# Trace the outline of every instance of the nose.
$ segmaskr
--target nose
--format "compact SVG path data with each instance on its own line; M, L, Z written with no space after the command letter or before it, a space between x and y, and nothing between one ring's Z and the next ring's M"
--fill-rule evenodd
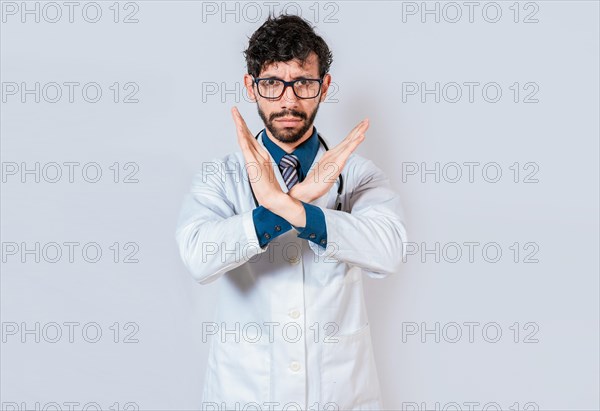
M283 98L284 102L289 103L293 105L297 102L298 98L296 96L292 87L293 86L288 86L284 91Z

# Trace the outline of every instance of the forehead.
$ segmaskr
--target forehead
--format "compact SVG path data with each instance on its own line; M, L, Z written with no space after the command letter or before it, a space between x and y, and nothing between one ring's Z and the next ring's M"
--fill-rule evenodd
M278 75L282 76L289 73L291 76L306 75L308 74L318 76L319 70L317 53L311 52L302 66L298 59L295 59L284 62L275 62L265 65L261 71L261 76L270 75Z

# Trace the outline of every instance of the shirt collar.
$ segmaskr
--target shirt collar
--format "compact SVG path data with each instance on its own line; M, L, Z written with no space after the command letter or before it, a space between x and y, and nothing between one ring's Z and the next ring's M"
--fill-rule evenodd
M317 128L313 125L313 134L306 140L294 149L292 153L299 159L302 177L306 176L315 158L319 148L319 142ZM273 158L273 159L277 165L286 153L283 149L273 142L266 134L266 128L262 133L262 142Z

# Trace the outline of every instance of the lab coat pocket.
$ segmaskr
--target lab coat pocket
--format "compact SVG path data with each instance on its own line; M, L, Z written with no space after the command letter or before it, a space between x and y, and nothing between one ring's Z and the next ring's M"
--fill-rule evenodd
M367 404L377 404L380 400L379 382L375 365L371 342L370 326L368 323L356 331L347 335L331 335L331 342L323 342L321 397L323 404L334 404L332 409L343 410L366 409Z
M270 391L270 367L271 363L269 342L267 337L254 342L242 338L240 342L230 341L225 342L219 341L214 341L214 360L208 364L212 372L209 380L208 395L208 401L219 404L226 403L226 409L243 409L257 405L262 407L264 403L269 401Z

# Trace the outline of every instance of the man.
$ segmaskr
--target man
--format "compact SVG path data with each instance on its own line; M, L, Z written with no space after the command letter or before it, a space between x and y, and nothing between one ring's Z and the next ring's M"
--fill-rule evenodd
M255 102L266 129L255 139L235 106L232 113L241 150L205 165L195 176L180 215L176 236L182 259L194 278L203 285L219 280L216 321L202 330L210 336L210 350L203 392L203 409L373 410L382 408L379 384L371 343L370 329L363 297L362 273L372 278L382 278L398 272L405 253L404 244L407 240L399 197L378 167L353 152L364 139L369 120L362 120L340 144L326 151L313 124L320 102L325 99L332 78L328 71L333 58L324 40L301 17L284 15L266 21L251 37L245 54L249 72L243 78L249 95ZM336 208L341 175L343 179L340 210Z

